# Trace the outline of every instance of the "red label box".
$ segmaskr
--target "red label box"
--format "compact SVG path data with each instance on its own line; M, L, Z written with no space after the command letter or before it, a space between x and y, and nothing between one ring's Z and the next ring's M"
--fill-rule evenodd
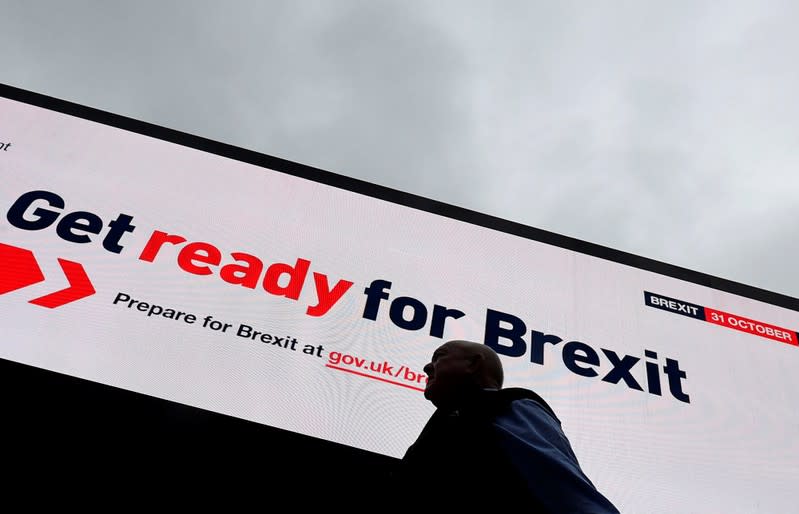
M773 325L705 307L705 319L708 322L764 337L799 347L799 342L796 332Z

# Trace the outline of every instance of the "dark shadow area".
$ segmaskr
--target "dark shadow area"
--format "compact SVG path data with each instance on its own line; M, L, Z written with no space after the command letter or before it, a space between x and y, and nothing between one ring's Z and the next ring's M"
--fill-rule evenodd
M0 378L2 430L2 476L4 493L50 504L74 504L77 499L107 497L142 502L157 501L154 505L174 504L200 506L209 501L254 503L262 507L284 501L296 508L304 506L334 505L357 498L360 504L379 502L396 459L230 417L0 359Z

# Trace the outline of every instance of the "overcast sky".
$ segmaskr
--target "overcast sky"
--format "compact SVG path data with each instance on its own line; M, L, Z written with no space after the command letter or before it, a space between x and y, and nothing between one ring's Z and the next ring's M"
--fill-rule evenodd
M793 1L484 1L218 1L0 1L0 82L181 130L763 288L799 297L799 275L793 270L799 250L799 2Z

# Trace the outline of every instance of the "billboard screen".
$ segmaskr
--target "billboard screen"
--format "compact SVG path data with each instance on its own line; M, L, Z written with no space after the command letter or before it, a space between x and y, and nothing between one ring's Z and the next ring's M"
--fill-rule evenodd
M502 356L507 385L533 388L555 409L588 477L624 512L785 512L793 510L799 463L797 396L799 392L799 304L797 300L197 137L3 86L0 90L0 210L0 311L4 386L8 392L5 422L30 453L43 443L53 453L65 442L56 435L68 427L71 439L84 433L82 452L104 453L92 444L99 423L125 440L167 441L158 452L203 433L195 458L237 440L279 445L304 454L300 472L335 473L326 460L360 458L359 478L379 476L411 444L434 409L423 397L424 366L437 346L450 339L469 339L491 346ZM43 422L56 443L39 437Z

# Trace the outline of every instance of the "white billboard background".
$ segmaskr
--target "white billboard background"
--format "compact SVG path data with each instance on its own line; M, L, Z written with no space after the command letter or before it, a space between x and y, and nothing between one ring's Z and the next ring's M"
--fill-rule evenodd
M0 154L0 242L33 250L47 280L0 296L1 357L395 457L402 456L433 410L418 391L325 367L331 351L421 371L436 347L452 337L482 341L487 307L517 316L531 329L587 343L600 354L599 377L587 378L571 373L561 361L561 345L546 345L544 366L529 362L529 355L503 358L507 386L530 387L554 407L587 475L624 512L787 512L795 509L795 483L799 476L798 347L645 306L645 290L794 330L799 329L799 313L790 310L192 149L5 99L0 99L0 130L14 146ZM222 253L222 265L234 262L230 252L246 252L269 264L309 259L310 269L298 302L266 293L259 284L254 290L222 281L217 265L207 277L187 273L177 265L178 246L164 245L152 264L138 258L154 229L215 245ZM59 238L54 225L36 232L13 227L4 215L20 195L32 190L53 191L66 201L64 212L91 211L107 225L89 244L74 244ZM657 351L660 368L668 356L688 374L681 384L691 403L680 402L669 393L668 379L661 371L662 397L599 380L611 367L599 348L642 358L632 371L645 390L644 350ZM466 316L447 322L443 340L429 335L430 319L420 331L402 330L389 320L390 302L401 295L417 298L431 311L434 304L462 310ZM83 264L97 294L52 310L27 301L68 286L56 259L62 258ZM324 317L309 317L304 310L316 302L312 273L326 273L331 286L343 278L354 284ZM197 315L195 325L153 316L112 302L119 291L137 299ZM109 222L122 213L133 216L134 232L123 235L120 255L106 251L101 244ZM366 288L376 278L392 282L389 299L381 302L376 322L362 317ZM263 332L297 339L297 351L235 336L240 322ZM205 315L233 325L226 334L201 327ZM315 347L316 355L303 354L304 345Z

